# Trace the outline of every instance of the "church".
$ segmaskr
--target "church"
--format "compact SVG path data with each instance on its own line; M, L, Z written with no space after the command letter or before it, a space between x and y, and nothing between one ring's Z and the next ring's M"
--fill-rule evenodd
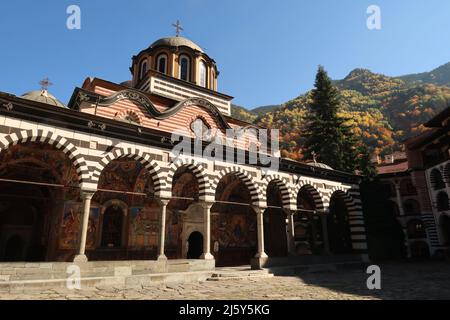
M211 267L250 265L260 268L294 257L299 260L330 256L351 256L367 260L366 233L359 190L360 176L334 170L328 166L317 162L303 163L280 157L271 147L263 149L257 139L261 129L230 116L233 97L218 91L219 70L216 62L197 43L178 35L157 40L131 58L130 81L118 83L94 77L87 77L80 87L75 88L67 106L49 92L48 81L43 81L42 89L20 95L0 92L0 263L38 262L151 261L164 265L171 261L200 261ZM173 139L173 132L180 132L183 139L205 151L212 139L233 154L244 154L244 163L202 156L202 152L191 152L176 156L173 151L177 144ZM277 160L277 168L269 167L259 159L264 153ZM240 135L231 139L226 130L240 131Z

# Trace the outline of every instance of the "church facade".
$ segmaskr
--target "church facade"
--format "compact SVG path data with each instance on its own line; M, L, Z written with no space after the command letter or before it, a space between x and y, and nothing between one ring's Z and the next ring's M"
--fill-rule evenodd
M302 163L280 157L275 149L276 143L265 148L261 144L262 129L230 117L232 97L217 91L219 72L215 61L204 52L200 46L185 38L178 36L158 40L132 58L131 72L132 80L119 84L97 78L87 78L80 88L76 88L67 107L44 89L19 96L0 92L0 261L84 261L195 259L214 260L217 266L229 266L253 263L260 267L277 258L334 255L353 255L367 258L366 235L359 190L359 176L337 171L320 163ZM193 150L175 155L181 144L173 139L175 133ZM216 156L222 152L233 155L232 161ZM276 168L261 160L268 158L277 163ZM231 137L226 133L231 131L237 133ZM212 140L215 148L209 150Z

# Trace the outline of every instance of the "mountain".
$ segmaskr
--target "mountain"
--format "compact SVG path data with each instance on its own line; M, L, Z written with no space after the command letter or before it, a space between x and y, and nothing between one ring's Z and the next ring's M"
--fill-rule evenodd
M440 85L445 82L445 74L450 75L450 64L446 64L428 73L398 77L391 77L381 74L374 73L366 69L356 69L350 72L344 79L333 81L340 93L342 104L342 116L348 119L348 124L354 125L354 132L359 137L377 154L383 155L402 148L401 142L405 139L418 134L424 131L423 123L447 106L450 99L450 86ZM281 139L280 145L283 155L297 160L302 159L302 153L304 118L310 99L311 91L299 96L268 112L259 116L250 111L242 112L247 116L254 119L254 123L269 128L279 128ZM433 74L435 83L430 82Z
M429 72L425 72L416 74L411 74L397 77L407 83L426 83L438 85L450 86L450 62L443 65Z
M280 108L282 106L278 105L266 105L268 106L263 106L252 109L251 112L256 115L261 116L269 112L273 112Z

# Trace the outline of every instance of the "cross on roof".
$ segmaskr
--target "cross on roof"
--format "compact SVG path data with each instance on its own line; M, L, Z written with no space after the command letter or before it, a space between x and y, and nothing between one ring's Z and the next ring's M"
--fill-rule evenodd
M179 33L184 30L181 25L179 20L177 20L176 24L172 24L172 26L176 28L176 35L177 37L181 34Z
M51 83L48 77L44 79L39 82L39 83L41 86L42 90L48 90L48 87L53 85L52 81Z

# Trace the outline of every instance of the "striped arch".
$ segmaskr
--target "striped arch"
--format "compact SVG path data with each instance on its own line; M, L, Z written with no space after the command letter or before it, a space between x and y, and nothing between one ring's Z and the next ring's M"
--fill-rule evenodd
M153 183L155 194L155 196L160 197L164 196L162 192L165 188L165 184L159 165L153 160L152 160L148 154L144 154L141 150L134 148L118 148L113 151L109 153L100 160L91 176L91 182L97 185L102 172L107 165L114 160L124 158L129 158L140 162L149 172L151 176Z
M69 157L76 169L79 179L80 186L83 190L83 186L89 179L89 170L83 156L74 145L65 138L49 130L39 129L32 129L28 130L24 130L17 133L13 133L0 138L0 153L12 146L22 143L33 142L38 142L52 145Z
M282 177L278 174L270 174L263 179L263 189L265 192L266 199L267 197L267 191L270 183L274 183L279 189L281 193L282 202L282 206L287 209L294 210L296 209L295 197L293 197L290 190L292 190L291 186L287 179Z
M204 201L214 201L214 193L211 189L208 177L202 164L198 163L196 160L189 158L183 158L177 160L171 164L167 177L166 184L166 191L168 194L172 194L173 179L177 171L181 168L186 168L191 171L196 178L199 186L199 200Z
M215 192L222 178L230 174L234 175L242 181L246 185L249 190L251 198L251 205L261 208L266 208L266 197L264 193L260 189L254 178L250 174L250 173L240 167L236 166L232 166L225 169L219 172L218 176L215 177L212 186L212 190Z
M325 201L324 197L321 194L313 184L312 182L308 181L302 181L304 180L298 182L300 183L294 187L293 193L294 199L297 200L300 191L303 189L307 190L311 195L314 201L315 206L315 210L319 212L323 212L325 207L324 205ZM297 201L295 201L295 209L297 209Z
M365 226L364 219L360 197L359 187L349 188L341 187L333 188L330 198L334 196L343 198L348 214L348 219L352 244L353 251L363 254L367 253L366 231Z

